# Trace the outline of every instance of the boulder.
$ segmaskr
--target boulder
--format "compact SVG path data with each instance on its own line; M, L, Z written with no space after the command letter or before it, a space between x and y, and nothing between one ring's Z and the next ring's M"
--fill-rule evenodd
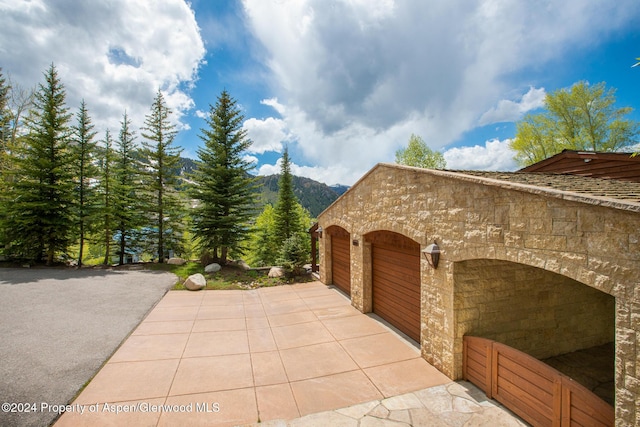
M184 285L185 288L192 291L200 290L206 286L206 279L202 274L198 273L190 276L185 280Z
M273 278L277 278L285 276L285 269L281 267L271 267L270 271L269 269L268 277Z
M237 267L245 271L249 270L252 268L243 260L237 260L236 263Z
M221 270L221 268L220 264L216 263L211 263L205 267L205 272L208 273L213 273Z
M173 257L175 258L170 258L167 260L167 264L176 265L184 265L186 262L186 260L178 257Z

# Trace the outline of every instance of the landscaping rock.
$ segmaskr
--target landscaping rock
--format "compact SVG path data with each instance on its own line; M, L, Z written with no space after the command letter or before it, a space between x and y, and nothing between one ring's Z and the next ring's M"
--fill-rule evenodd
M198 273L192 275L188 277L184 283L184 287L189 290L195 291L204 288L206 285L206 279L202 274Z
M213 273L221 270L221 268L220 264L216 263L211 263L205 267L205 272L208 273Z
M186 262L186 260L178 257L176 257L168 259L167 264L176 265L184 265Z
M285 272L284 268L280 267L273 267L269 270L268 277L271 278L277 278L285 276Z
M243 260L238 260L237 262L236 260L236 265L241 269L245 271L247 271L251 269L251 267Z

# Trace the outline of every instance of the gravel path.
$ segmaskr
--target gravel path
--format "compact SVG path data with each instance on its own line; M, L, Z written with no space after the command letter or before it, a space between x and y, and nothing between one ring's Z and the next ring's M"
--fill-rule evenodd
M83 270L34 268L15 269L1 268L0 273L0 405L0 426L47 426L58 416L56 405L64 405L68 403L175 282L177 277L171 273L136 270L88 269Z

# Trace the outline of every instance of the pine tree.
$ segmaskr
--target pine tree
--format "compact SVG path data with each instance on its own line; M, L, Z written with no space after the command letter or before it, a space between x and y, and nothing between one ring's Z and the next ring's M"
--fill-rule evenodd
M23 150L15 159L16 168L8 215L4 228L16 254L38 260L45 258L48 265L53 263L57 252L65 252L71 243L74 220L73 215L73 203L74 199L72 163L68 161L71 154L69 124L71 116L65 104L66 93L53 63L45 74L46 83L39 85L35 95L33 108L25 119L27 133Z
M293 185L288 152L288 148L285 148L282 158L281 167L281 174L278 185L278 199L275 207L276 227L276 243L279 248L284 242L294 234L302 230L299 218L296 214L295 206L298 201L293 191Z
M211 105L209 115L206 121L209 129L201 129L201 138L206 146L198 150L198 166L192 178L195 184L190 195L199 202L193 214L194 234L199 241L201 248L212 253L213 258L225 264L229 250L242 253L241 244L249 232L247 224L253 214L255 181L248 173L253 166L242 157L252 143L242 126L244 118L235 101L225 89L218 98L215 107Z
M175 127L169 120L171 111L167 106L162 94L159 90L153 102L150 114L146 115L142 135L144 137L142 154L149 162L146 178L149 183L144 187L149 189L151 198L148 205L148 211L151 220L150 235L157 244L156 248L160 263L164 262L165 254L167 247L173 247L179 249L182 233L182 203L176 189L178 183L180 155L183 150L172 145L176 134Z
M113 143L110 132L108 129L105 133L103 154L100 160L99 183L98 191L99 193L99 229L102 235L104 246L105 255L103 263L105 265L109 264L111 243L113 238L113 233L115 226L115 196L114 191L116 186L115 175L115 168L116 154L113 148Z
M119 235L119 264L125 264L125 253L137 228L142 220L140 212L141 208L140 198L140 174L134 146L135 133L131 128L130 120L125 112L123 118L119 135L114 172L115 179L113 191L114 197L114 216L115 230Z
M77 265L81 267L86 232L94 225L97 212L95 187L94 182L98 175L98 171L95 162L96 143L93 139L96 134L84 101L83 99L76 117L78 123L73 128L73 144L75 165L76 183L76 206L77 212L76 216L79 236L79 251Z
M11 135L11 129L10 125L11 119L11 113L9 109L9 95L10 87L7 83L2 73L2 68L0 68L0 177L6 168L6 166L8 155L8 147Z

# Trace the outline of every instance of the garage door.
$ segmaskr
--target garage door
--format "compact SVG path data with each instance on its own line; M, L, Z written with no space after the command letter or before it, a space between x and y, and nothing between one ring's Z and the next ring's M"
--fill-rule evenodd
M332 271L332 281L333 285L350 295L350 241L350 235L346 231L331 236L331 249Z
M385 232L378 232L366 239L372 243L372 307L374 312L413 339L419 342L420 336L420 248L419 244L397 233Z

